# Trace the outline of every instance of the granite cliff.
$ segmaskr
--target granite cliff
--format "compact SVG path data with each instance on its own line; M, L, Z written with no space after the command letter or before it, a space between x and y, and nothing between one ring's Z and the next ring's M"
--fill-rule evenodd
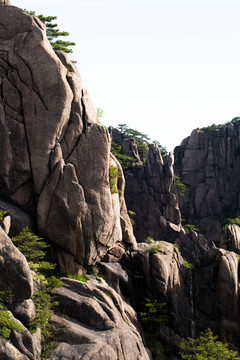
M240 159L239 155L240 143L240 122L238 117L225 125L217 126L211 126L207 128L193 130L191 134L188 138L184 139L181 145L175 148L175 171L180 177L186 186L186 190L184 196L180 197L180 205L182 217L190 224L194 224L209 240L219 243L221 238L222 228L228 218L234 218L239 216L239 179Z
M234 223L221 232L223 209L228 209L231 217L238 215L238 178L239 122L235 121L212 132L198 129L175 150L175 166L173 154L163 158L157 145L145 146L148 156L143 160L133 139L124 139L123 153L134 158L134 164L123 171L116 157L110 151L111 139L109 132L100 124L87 91L82 89L80 76L77 69L63 52L54 52L46 38L44 25L37 19L10 5L8 1L0 1L0 210L7 210L0 222L0 357L7 360L69 359L94 360L140 360L178 358L182 338L199 336L200 332L209 327L235 350L240 350L239 287L238 255L240 246L240 228ZM41 279L37 271L10 239L26 226L43 237L50 247L48 255L57 262L57 272L61 279L60 287L52 285L50 301L57 302L48 324L55 337L51 345L46 340L50 335L40 331L40 327L31 332L31 324L39 316L36 296L49 284L45 278ZM181 212L188 223L195 224L202 231L186 233L181 225ZM1 321L3 314L15 324L8 337L2 331L4 327ZM185 196L178 196L175 172L186 186ZM128 210L135 212L134 236ZM155 311L154 318L148 311L148 305ZM3 299L2 293L9 294L7 299ZM83 273L87 278L75 278Z
M87 91L82 89L80 77L76 68L62 52L54 52L45 36L44 25L36 18L30 16L14 6L2 5L0 16L0 83L1 87L0 102L0 115L1 151L3 155L0 160L0 198L6 202L14 205L33 217L39 230L55 244L58 261L62 272L81 271L82 267L96 263L110 250L123 242L131 244L135 242L123 197L124 181L118 181L118 193L112 195L109 183L109 164L121 170L117 161L110 155L110 138L108 133L99 122ZM7 18L9 21L8 26L4 26Z

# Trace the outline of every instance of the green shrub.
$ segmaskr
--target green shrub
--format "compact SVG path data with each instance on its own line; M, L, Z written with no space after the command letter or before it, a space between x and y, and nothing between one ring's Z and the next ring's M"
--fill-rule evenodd
M206 331L201 333L200 337L196 339L189 338L187 339L183 339L181 343L181 350L180 354L182 359L189 360L193 359L200 360L230 360L239 359L237 352L228 349L228 345L221 342L222 341L217 341L218 336L213 336L212 330L208 329Z
M233 218L228 218L226 222L228 222L223 226L223 230L226 230L227 229L229 225L235 224L239 226L240 226L240 215L239 217Z
M191 269L194 268L194 265L190 263L186 260L184 260L184 264L187 269Z
M164 356L164 347L161 343L159 339L159 327L166 324L168 320L167 304L159 302L157 299L151 298L144 298L142 302L141 302L139 314L140 319L146 338L147 345L150 349L152 353L154 360L158 360L160 359L165 360L168 358Z
M23 254L26 258L28 262L30 268L38 274L39 280L46 281L45 276L44 276L49 270L53 270L57 265L44 260L46 253L45 249L49 247L43 240L44 239L37 236L37 235L31 232L27 226L20 232L18 236L12 238L12 240L15 245Z
M41 339L42 357L40 358L45 358L47 351L54 346L56 334L55 328L54 330L50 321L55 308L59 303L54 299L53 288L61 287L62 285L60 280L54 276L50 276L43 282L41 282L41 289L33 293L33 299L35 306L36 310L36 314L35 318L29 325L29 330L33 333L39 328L41 331Z
M196 232L200 230L196 227L194 226L196 225L189 224L185 224L183 225L182 226L185 231L187 235L189 233L192 231L195 231Z
M135 159L132 157L125 155L121 153L121 145L113 141L112 140L111 146L111 150L112 154L116 157L124 170L128 169L131 166L135 163L136 163L136 159Z
M128 212L132 226L133 225L135 224L135 221L132 217L136 216L136 213L130 210L128 210Z
M11 319L11 315L6 311L4 309L3 304L8 302L12 295L10 291L6 290L1 290L0 293L0 336L4 337L5 339L9 339L12 330L16 330L21 333L23 331L21 326Z
M153 240L154 239L150 236L148 236L146 240L146 243L151 244Z
M160 152L163 159L167 158L169 155L169 154L166 148L161 145L156 139L155 141L154 139L153 144L156 144L158 147Z
M58 302L54 300L54 298L51 292L53 288L46 286L33 294L33 299L35 306L36 310L36 314L35 318L31 324L30 322L29 329L33 333L39 328L41 331L41 358L44 359L47 352L50 348L54 347L56 335L54 330L50 321L55 308L58 304Z
M117 167L113 165L109 165L109 178L110 190L112 194L119 193L119 190L117 186L119 175L120 177L119 171Z
M161 249L161 245L159 244L155 245L154 245L145 250L145 251L151 253L149 254L155 253L159 253L159 252Z
M62 286L60 279L53 275L49 275L54 269L56 265L45 260L46 254L45 250L49 247L43 239L34 234L26 227L22 230L18 236L11 239L17 247L25 256L28 261L29 267L34 271L33 278L39 282L40 289L33 294L33 299L36 310L36 314L35 318L31 324L29 324L30 331L35 332L39 327L41 331L41 335L42 357L45 354L49 346L49 341L54 338L54 332L50 322L51 316L55 307L59 303L54 300L53 289Z
M224 126L223 124L219 124L217 125L213 123L213 124L209 126L202 129L204 132L211 132Z
M97 108L97 114L98 118L104 117L103 116L104 110L102 108L98 107Z
M82 282L87 283L88 279L89 278L85 275L81 275L75 274L68 273L70 274L65 275L65 277L77 280Z
M54 306L58 304L58 303L53 301L48 289L43 289L38 291L33 294L33 299L36 309L36 316L30 326L31 331L35 332L37 328L40 328L42 333L44 333L44 330L48 323L52 314Z
M11 331L15 329L16 330L20 333L22 333L23 330L22 327L13 320L12 320L10 315L7 311L3 310L3 307L0 303L0 336L4 337L5 339L9 339L10 335L11 335Z
M21 252L22 252L28 261L29 262L38 263L38 262L43 260L47 252L43 251L43 250L49 247L43 240L42 242L43 239L32 233L30 231L28 227L25 227L17 236L12 238L12 241L19 250Z
M175 185L179 194L179 195L184 196L185 190L186 190L186 186L181 180L179 176L175 175L174 174L175 184Z
M167 323L168 317L167 312L166 303L159 303L158 300L154 299L145 298L142 306L142 310L140 313L140 319L142 323L150 325L154 325L158 324L159 325L163 325Z
M0 223L2 223L2 222L4 218L4 217L8 215L9 211L5 211L0 209Z

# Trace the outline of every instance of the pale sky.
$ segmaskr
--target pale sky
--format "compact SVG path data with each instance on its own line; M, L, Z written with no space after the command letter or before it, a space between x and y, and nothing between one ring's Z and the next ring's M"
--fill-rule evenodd
M240 0L164 0L41 0L36 3L31 0L11 0L13 5L30 10L35 10L37 14L56 15L59 28L70 33L68 40L76 43L70 58L77 61L77 66L82 78L83 87L88 90L95 106L104 109L103 124L115 126L125 123L130 127L149 135L152 140L157 140L171 152L194 128L227 122L236 116L240 116Z

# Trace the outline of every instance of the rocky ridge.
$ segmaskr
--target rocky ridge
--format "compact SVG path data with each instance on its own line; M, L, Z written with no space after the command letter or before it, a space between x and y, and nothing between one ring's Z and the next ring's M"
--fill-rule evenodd
M51 318L51 325L56 334L56 345L47 351L46 359L133 360L165 359L171 355L178 359L181 339L190 336L195 337L209 327L234 349L240 349L239 336L239 279L238 262L240 227L231 224L222 235L217 225L215 229L220 236L213 239L209 231L203 232L205 236L192 231L187 234L182 228L174 172L174 160L172 154L164 161L157 146L151 145L144 165L132 139L124 141L124 152L136 160L135 165L124 172L115 156L110 153L110 135L99 122L87 91L82 89L79 73L64 53L53 51L46 39L44 24L15 7L0 3L0 151L0 209L9 210L10 216L5 217L0 227L0 290L11 290L11 296L4 309L23 331L11 330L10 342L0 335L0 359L37 360L41 358L41 335L39 330L33 334L29 331L29 325L36 315L32 294L39 287L26 260L9 238L26 225L45 236L51 245L51 251L56 255L60 273L88 273L86 282L62 277L62 287L53 290L58 303ZM237 215L238 208L234 201L234 192L238 187L238 141L239 123L236 121L212 133L197 129L175 151L175 170L187 186L186 195L179 200L183 214L189 223L193 218L187 212L187 201L191 210L197 203L202 210L199 223L202 227L207 215L212 225L214 212L213 201L214 195L225 196L222 206L233 206L233 213ZM158 313L155 321L146 324L141 317L147 298L153 305L165 304L168 319L163 323L157 322L162 315ZM134 229L138 244L133 234L127 208L136 212ZM111 178L109 171L110 167L117 169L117 177ZM200 204L201 195L209 209ZM207 188L207 195L203 196L201 188ZM110 188L113 181L114 191ZM217 166L212 162L218 160Z

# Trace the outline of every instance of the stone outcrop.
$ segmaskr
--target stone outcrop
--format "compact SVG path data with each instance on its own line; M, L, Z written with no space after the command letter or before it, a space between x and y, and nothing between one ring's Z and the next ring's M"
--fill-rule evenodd
M240 181L239 177L240 165L240 121L237 118L228 124L212 130L207 128L193 130L190 137L186 138L180 146L176 147L174 152L175 160L175 164L174 168L177 175L179 175L182 181L186 186L186 190L184 196L180 197L180 207L182 216L188 224L194 224L209 241L213 241L219 243L221 236L222 226L227 218L233 218L239 215L239 195Z
M145 241L149 236L156 240L164 240L173 242L175 238L179 236L181 230L180 221L180 212L178 206L178 199L174 189L173 157L170 155L165 163L156 145L150 145L149 150L148 157L145 164L135 166L124 172L126 181L125 198L128 209L136 213L133 220L135 221L134 230L135 235L138 242Z
M220 247L229 251L232 251L238 254L240 254L240 228L238 225L234 224L233 224L229 226L228 227L223 233L220 242Z
M7 203L12 204L36 219L38 229L55 244L59 265L62 272L81 272L83 268L98 261L109 251L123 241L134 245L135 240L123 197L124 181L119 181L119 194L111 194L109 182L109 164L111 160L119 168L117 161L110 156L110 135L99 122L87 91L82 89L80 76L76 68L62 52L54 52L46 38L44 25L37 19L12 6L1 5L0 20L0 131L1 138L0 151L0 198Z
M177 355L182 337L198 337L202 331L210 327L214 333L219 335L221 340L230 344L235 349L240 347L238 334L240 330L239 323L239 306L240 302L238 286L239 281L238 268L238 254L214 247L210 249L204 239L193 234L189 237L182 238L182 244L188 241L188 245L184 244L184 249L179 241L179 246L164 242L152 242L152 244L139 244L136 250L123 256L122 262L123 270L111 269L109 265L105 269L105 275L109 283L115 283L123 293L131 295L131 302L137 310L141 309L141 304L144 298L156 299L167 304L169 318L165 325L155 329L155 335L160 344L164 344L166 355ZM116 280L118 272L119 281ZM127 276L123 274L127 270ZM190 242L192 248L190 252ZM189 261L183 259L187 257Z
M30 298L32 296L33 288L33 284L31 272L28 266L26 259L22 254L13 244L11 240L2 229L0 226L0 264L1 268L0 287L5 290L11 291L11 294L13 294L13 302L20 302Z
M119 131L115 128L111 127L108 128L112 141L116 144L120 145L121 147L121 153L126 156L130 157L134 160L134 164L142 164L142 161L140 157L137 144L134 138L132 137L124 137L124 135ZM147 143L146 146L147 148Z
M39 358L36 348L36 337L31 334L25 326L35 318L35 307L31 298L33 291L33 283L31 271L25 258L21 252L14 246L11 240L3 230L0 226L0 266L1 270L0 275L0 290L9 295L8 304L8 309L4 305L4 310L9 312L11 319L22 328L22 333L20 333L16 330L11 330L10 342L0 336L0 359L7 359L38 360ZM1 329L3 325L1 322Z
M58 311L53 317L52 321L56 327L61 326L64 334L57 347L53 351L48 354L47 359L55 359L68 358L71 353L71 359L75 358L85 360L91 359L118 360L148 360L149 356L143 344L143 340L139 331L134 323L138 323L137 316L133 309L101 278L91 279L86 283L64 278L63 280L64 286L56 290L57 296L59 303Z

